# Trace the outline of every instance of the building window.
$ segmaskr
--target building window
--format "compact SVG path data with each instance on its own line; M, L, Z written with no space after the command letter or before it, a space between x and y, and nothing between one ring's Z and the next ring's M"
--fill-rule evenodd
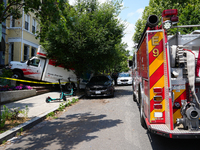
M37 24L36 19L33 18L32 27L32 33L35 33L36 31L36 26Z
M11 46L11 61L15 60L14 59L14 43L12 43Z
M9 54L9 62L14 60L14 43L10 43Z
M32 47L31 52L31 57L36 56L36 48Z
M25 16L25 29L28 30L29 30L30 17L27 13Z
M29 58L29 46L25 45L24 46L24 60L28 60Z
M11 22L10 26L13 27L15 27L15 20L11 15Z

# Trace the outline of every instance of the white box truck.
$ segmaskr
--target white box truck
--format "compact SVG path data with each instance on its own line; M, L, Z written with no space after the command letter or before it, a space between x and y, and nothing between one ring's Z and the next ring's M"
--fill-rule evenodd
M77 87L77 79L75 74L74 73L73 69L67 70L69 69L66 69L62 66L55 66L56 60L49 59L46 57L46 53L42 48L40 45L38 49L37 55L23 62L16 61L12 61L9 63L9 67L13 72L13 77L16 78L22 79L23 78L33 79L36 80L48 82L58 82L58 80L59 78L61 82L68 82L68 78L70 77L70 80L74 83L73 86ZM81 89L85 88L85 86L87 82L87 80L80 79L80 87ZM68 83L66 83L65 86L68 87Z

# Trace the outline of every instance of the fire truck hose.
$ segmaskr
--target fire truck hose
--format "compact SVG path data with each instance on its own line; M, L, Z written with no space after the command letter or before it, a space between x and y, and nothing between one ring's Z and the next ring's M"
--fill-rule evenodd
M193 51L186 50L187 56L187 65L188 77L190 88L190 89L196 101L200 108L200 105L199 101L195 92L195 55L191 52Z

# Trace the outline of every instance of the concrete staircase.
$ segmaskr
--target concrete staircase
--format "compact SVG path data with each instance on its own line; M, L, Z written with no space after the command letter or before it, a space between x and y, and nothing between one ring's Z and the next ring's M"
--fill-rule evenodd
M32 86L30 86L34 89L36 89L36 95L38 95L52 91L53 91L53 90L52 86L36 85Z

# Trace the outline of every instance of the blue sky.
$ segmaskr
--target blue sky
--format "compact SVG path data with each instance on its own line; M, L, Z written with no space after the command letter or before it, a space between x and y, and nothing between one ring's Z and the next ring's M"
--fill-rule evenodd
M123 2L124 8L119 16L123 21L127 21L126 22L127 27L125 31L125 35L123 39L123 43L124 42L128 44L128 46L127 50L132 51L132 46L133 48L134 44L132 40L132 37L134 33L135 24L138 19L140 18L145 7L146 6L148 6L149 2L149 0L123 0ZM77 0L69 0L70 4L74 5L72 4ZM103 3L107 1L108 0L97 0L101 3Z
M132 51L132 47L134 46L133 40L132 42L132 37L134 33L135 24L138 19L142 16L142 13L145 7L149 5L149 0L137 0L139 1L133 0L123 0L123 4L125 8L122 11L120 15L120 18L127 21L127 25L128 25L125 31L125 35L123 39L123 43L124 42L128 44L128 48L127 49Z

